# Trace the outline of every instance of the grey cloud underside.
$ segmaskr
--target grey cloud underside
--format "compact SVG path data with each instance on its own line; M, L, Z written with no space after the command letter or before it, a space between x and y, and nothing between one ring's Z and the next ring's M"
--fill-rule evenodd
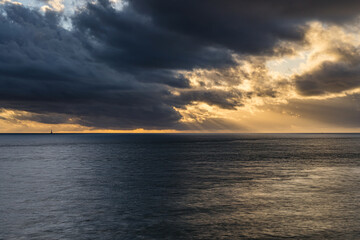
M295 6L293 1L212 1L176 1L132 0L128 2L122 11L115 10L107 0L100 0L96 3L89 3L82 9L76 12L72 18L73 30L66 30L60 26L61 13L48 11L43 14L25 7L6 4L1 6L0 23L0 107L28 111L39 114L28 117L38 122L53 123L69 123L69 118L76 119L76 123L91 127L128 129L139 128L185 128L178 122L181 117L172 107L183 107L193 101L201 101L224 108L232 109L243 104L240 100L244 95L240 92L232 92L201 90L191 90L188 79L177 70L191 70L195 68L225 68L235 64L231 54L272 54L273 47L281 40L302 41L304 31L303 24L310 19L317 19L341 23L354 17L360 11L360 4L356 1L296 1ZM180 96L175 96L170 93L172 88L185 89Z
M296 77L296 86L299 93L305 96L312 96L323 95L331 93L340 93L346 90L349 90L360 87L360 65L354 66L342 63L336 63L326 62L321 65L320 69L316 70L313 72L305 74L301 76Z
M332 51L338 55L340 59L335 62L325 61L317 68L310 72L295 77L295 84L299 93L305 96L310 96L323 95L331 93L338 93L360 87L360 49L352 46L348 46L344 44L341 49L332 49Z

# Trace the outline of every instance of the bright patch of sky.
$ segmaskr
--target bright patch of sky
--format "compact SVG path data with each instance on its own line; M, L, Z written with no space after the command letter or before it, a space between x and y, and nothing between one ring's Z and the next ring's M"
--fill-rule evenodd
M283 57L285 58L271 60L266 63L266 65L270 72L280 75L291 76L289 75L295 74L299 74L303 71L302 67L307 61L309 57L310 52L309 51L305 51L300 53L295 56Z

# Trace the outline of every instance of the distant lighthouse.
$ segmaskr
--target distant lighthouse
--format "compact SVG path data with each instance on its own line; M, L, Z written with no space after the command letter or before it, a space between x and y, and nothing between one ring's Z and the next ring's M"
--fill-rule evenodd
M50 134L53 134L52 128Z

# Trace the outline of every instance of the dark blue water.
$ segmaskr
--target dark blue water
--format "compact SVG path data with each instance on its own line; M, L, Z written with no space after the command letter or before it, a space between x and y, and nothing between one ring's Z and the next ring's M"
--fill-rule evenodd
M0 239L286 239L360 239L360 134L313 134L239 135L188 135L124 134L56 135L0 135Z

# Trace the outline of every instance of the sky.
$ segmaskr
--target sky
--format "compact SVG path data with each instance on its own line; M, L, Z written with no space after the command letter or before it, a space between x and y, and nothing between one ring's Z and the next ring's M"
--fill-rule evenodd
M360 2L352 0L301 0L110 0L78 1L72 0L0 0L0 133L49 132L51 128L56 132L259 132L360 132Z

